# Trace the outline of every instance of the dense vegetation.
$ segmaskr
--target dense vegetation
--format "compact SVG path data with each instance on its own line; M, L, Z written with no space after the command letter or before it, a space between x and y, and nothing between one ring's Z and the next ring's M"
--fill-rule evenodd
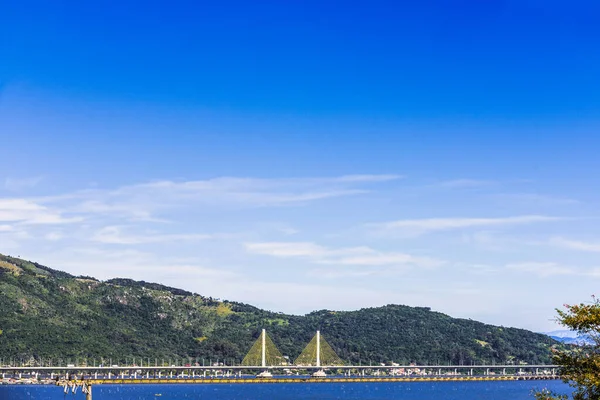
M555 349L553 356L555 363L560 366L560 374L565 382L574 388L572 395L573 400L595 400L600 399L600 300L594 296L591 303L583 303L572 305L565 305L565 310L557 309L559 323L586 339L578 345L567 349ZM546 390L534 394L537 400L567 400L570 396L563 394L556 394Z
M165 359L188 358L239 363L264 327L282 353L292 360L296 358L318 328L342 360L358 364L399 362L471 364L476 363L547 363L551 362L550 349L559 343L546 336L519 329L493 326L470 320L458 319L424 308L395 305L344 312L321 310L302 316L288 315L266 311L244 304L218 300L157 284L120 279L102 282L90 277L78 277L31 262L0 255L0 357L4 360L53 359L55 363L87 359L111 358L113 363L136 357Z

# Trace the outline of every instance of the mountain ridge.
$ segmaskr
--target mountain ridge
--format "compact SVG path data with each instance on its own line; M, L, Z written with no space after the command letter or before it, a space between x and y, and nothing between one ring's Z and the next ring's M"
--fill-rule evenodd
M76 276L32 262L0 254L0 341L0 357L61 359L118 357L179 358L240 361L264 327L282 352L294 360L318 328L343 360L354 363L402 362L470 364L475 363L551 363L550 349L561 344L546 336L522 329L499 327L467 319L457 319L424 307L389 305L350 311L319 310L300 316L267 311L248 304L215 299L187 291L155 283L119 278L102 281L86 276Z
M589 336L582 335L577 332L569 330L555 330L557 331L545 332L544 334L561 343L575 345L580 346L593 344L594 342L593 338Z

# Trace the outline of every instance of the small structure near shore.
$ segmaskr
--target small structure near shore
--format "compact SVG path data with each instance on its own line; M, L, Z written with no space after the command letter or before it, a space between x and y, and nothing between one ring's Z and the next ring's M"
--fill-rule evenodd
M92 400L92 386L89 381L83 380L78 380L58 379L55 385L63 387L64 393L67 394L70 392L76 394L79 389L81 389L81 393L86 395L86 400Z

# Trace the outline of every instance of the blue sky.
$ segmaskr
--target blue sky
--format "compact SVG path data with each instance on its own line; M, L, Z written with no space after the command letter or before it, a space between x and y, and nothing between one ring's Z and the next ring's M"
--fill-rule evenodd
M595 2L511 1L439 1L415 2L205 2L52 2L32 1L3 5L0 21L0 134L2 149L0 168L0 250L77 274L106 278L121 276L161 282L212 296L247 302L278 311L303 313L322 308L350 309L394 303L429 307L457 316L537 330L553 330L554 307L590 299L600 280L600 242L597 179L600 118L600 31L595 20L600 8Z

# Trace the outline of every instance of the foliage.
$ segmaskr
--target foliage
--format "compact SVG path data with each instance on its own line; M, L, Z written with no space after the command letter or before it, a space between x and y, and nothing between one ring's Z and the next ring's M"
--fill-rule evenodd
M158 284L121 279L100 282L87 277L78 277L31 262L0 255L0 261L15 267L0 268L0 325L4 331L0 338L0 359L27 360L31 357L46 362L88 361L121 363L134 358L152 362L183 360L240 363L264 327L282 354L294 361L318 329L326 337L334 352L346 363L360 364L379 363L450 363L454 364L511 363L551 363L551 347L562 346L547 336L519 329L493 326L470 320L452 318L427 308L396 305L346 312L316 311L304 316L290 315L262 310L250 305L218 300Z
M106 283L119 286L128 287L136 287L140 288L144 287L149 289L162 291L166 291L176 295L189 296L194 294L191 292L155 283L150 283L143 281L135 281L131 279L117 278L106 281Z
M560 373L564 380L574 388L573 399L578 400L600 400L600 301L592 296L593 301L587 304L565 305L565 310L557 309L559 323L583 336L591 339L591 343L586 342L570 348L555 351L553 359L556 364L560 365ZM553 396L537 397L539 399L563 399L567 397Z
M569 396L562 394L557 394L547 389L542 389L541 391L535 392L532 393L534 398L537 400L567 400Z

